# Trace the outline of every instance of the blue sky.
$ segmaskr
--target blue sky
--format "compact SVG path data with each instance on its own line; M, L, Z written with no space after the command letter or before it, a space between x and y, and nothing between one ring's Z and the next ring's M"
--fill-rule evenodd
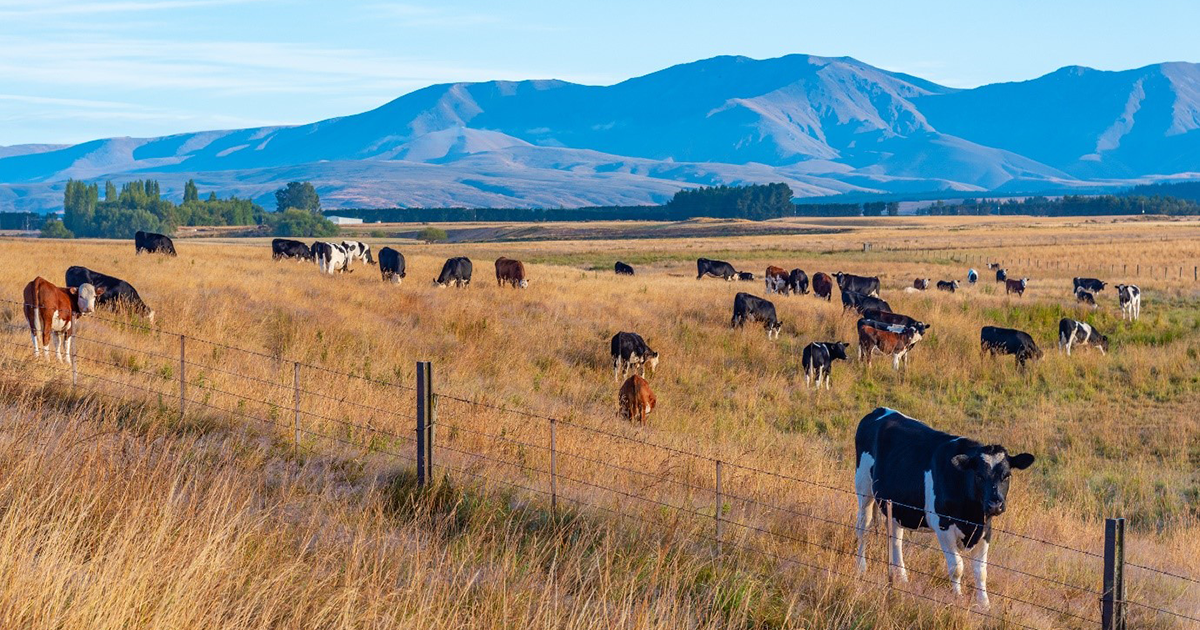
M851 57L956 87L1032 78L1068 64L1120 70L1163 61L1200 61L1200 42L1193 33L1200 20L1200 1L1022 0L986 3L971 0L845 1L762 0L673 2L618 0L583 2L539 0L381 2L377 1L189 0L0 0L0 145L36 142L68 143L113 136L151 136L206 129L306 122L363 111L430 83L495 79L550 78L605 85L675 64L727 53L761 58L796 53Z

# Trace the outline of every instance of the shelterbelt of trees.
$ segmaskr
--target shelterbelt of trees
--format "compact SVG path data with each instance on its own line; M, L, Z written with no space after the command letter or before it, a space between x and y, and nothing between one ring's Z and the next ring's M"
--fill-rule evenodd
M966 199L959 203L946 203L939 201L929 207L918 210L918 214L939 215L1023 215L1046 216L1081 216L1149 214L1175 216L1200 215L1200 205L1196 201L1169 196L1117 195L1083 196L1070 195L1057 198L1038 196L1021 199L996 200L980 199Z

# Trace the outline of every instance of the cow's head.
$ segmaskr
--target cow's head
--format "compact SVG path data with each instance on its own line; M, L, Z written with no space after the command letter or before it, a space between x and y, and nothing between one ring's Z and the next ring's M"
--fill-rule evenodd
M437 287L438 288L444 288L448 286L448 282L443 282L439 279L434 279L433 282L433 286Z
M1109 348L1109 340L1107 336L1096 332L1096 345L1102 352L1106 354Z
M1020 285L1023 290L1027 287L1029 280L1028 278L1022 278L1020 281Z
M842 287L843 281L846 273L839 271L832 275L836 280L839 287Z
M835 343L827 344L828 351L831 359L835 359L848 360L846 352L848 345L846 342L837 342Z
M959 288L960 284L958 280L952 280L950 284L951 288L955 290Z
M521 288L527 288L529 284L529 280L526 278L522 278L519 282L520 289Z
M649 370L651 374L657 369L659 358L659 352L650 351L647 356L645 363Z
M104 287L98 288L89 283L84 283L76 289L70 289L74 296L77 302L78 311L82 314L92 313L95 308L96 298L104 292Z
M987 517L996 516L1006 511L1006 499L1013 470L1023 470L1032 465L1035 459L1033 455L1024 453L1011 457L1001 445L990 445L975 449L970 453L957 455L951 458L951 465L965 474L963 486L967 495L967 500L979 506Z
M768 339L778 338L782 325L782 321L775 319L777 320L767 321L764 326L766 330Z
M931 328L931 324L924 323L925 322L914 322L914 323L909 327L916 331L918 339L925 334L928 329Z

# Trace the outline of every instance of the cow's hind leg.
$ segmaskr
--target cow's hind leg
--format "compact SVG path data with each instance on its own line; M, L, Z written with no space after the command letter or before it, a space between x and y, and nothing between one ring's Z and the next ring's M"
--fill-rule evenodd
M866 538L873 521L876 501L873 494L872 469L875 460L869 453L861 453L859 465L855 475L855 490L858 497L858 511L856 525L856 534L858 539L857 562L857 568L860 573L865 572L867 567L866 554Z
M890 546L892 570L899 581L903 583L908 583L908 578L903 556L903 548L904 530L897 519L892 519L892 526L893 533L890 541Z
M55 353L57 361L61 362L63 361L62 352L63 339L66 333L61 333L52 330L51 334L52 342L55 348Z

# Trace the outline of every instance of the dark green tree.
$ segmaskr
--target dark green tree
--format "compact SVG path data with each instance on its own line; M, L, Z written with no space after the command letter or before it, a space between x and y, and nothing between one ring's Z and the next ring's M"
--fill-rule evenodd
M105 201L111 202L116 200L118 196L118 192L116 187L110 179L109 181L106 181L105 188Z
M190 201L198 201L198 192L194 180L190 179L185 184L183 202L186 203Z
M277 203L277 212L281 212L291 208L317 213L321 210L319 197L311 182L289 182L285 187L276 191L275 196Z
M74 234L66 228L61 220L55 219L49 219L43 225L40 236L42 238L56 238L65 239L74 238Z

